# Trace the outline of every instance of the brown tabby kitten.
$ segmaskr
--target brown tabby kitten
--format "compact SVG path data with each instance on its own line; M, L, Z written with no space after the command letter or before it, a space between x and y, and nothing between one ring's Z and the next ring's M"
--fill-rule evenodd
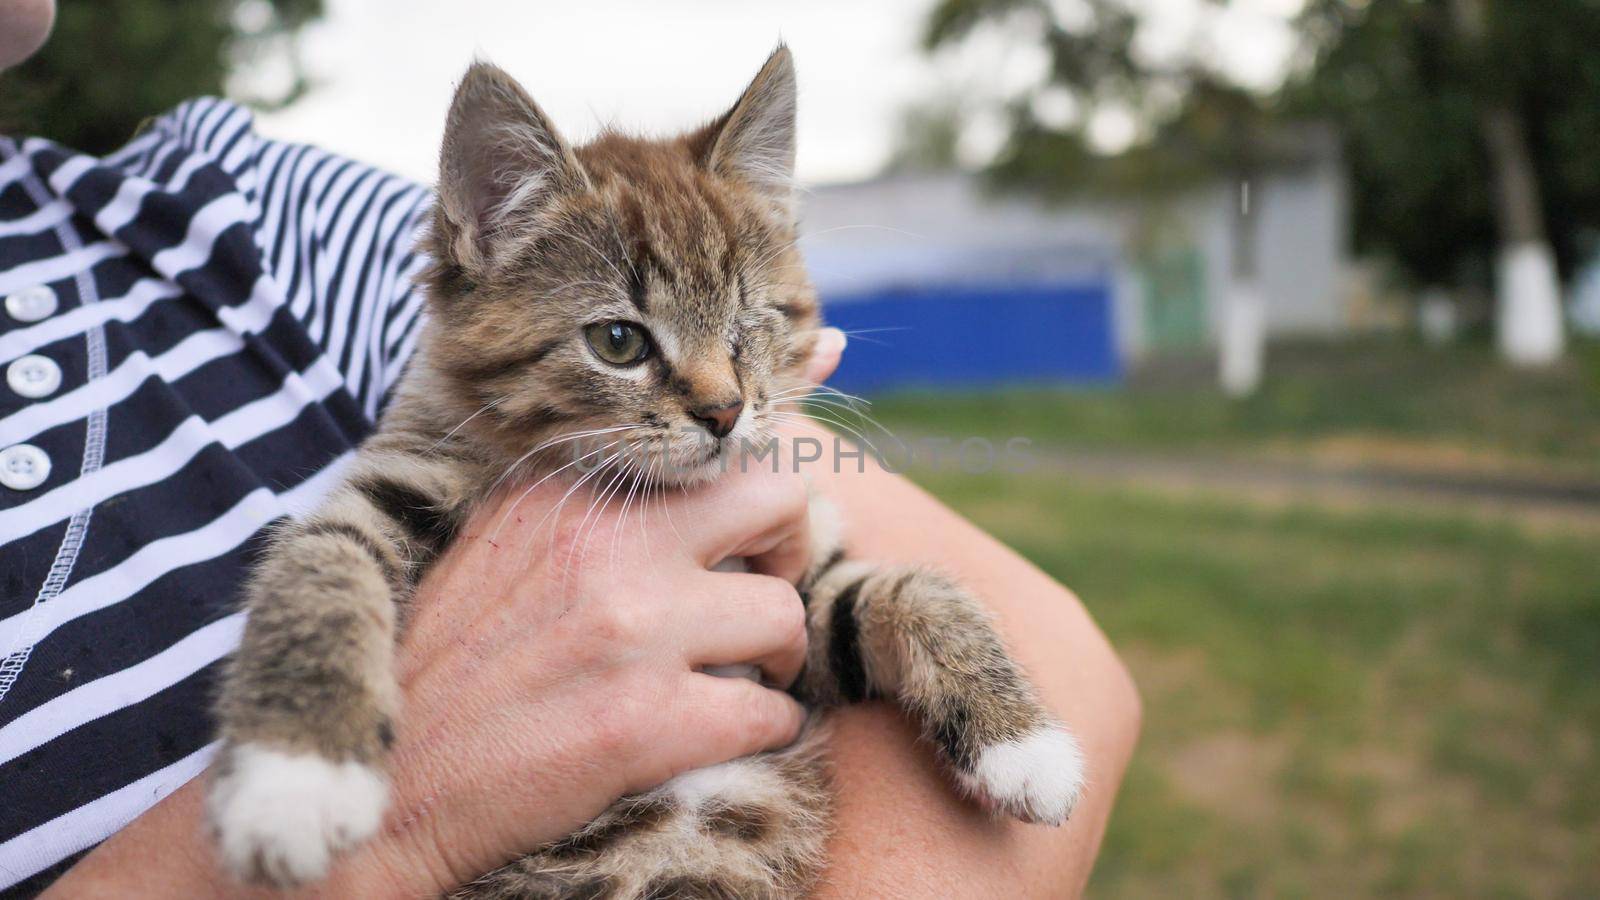
M587 430L617 428L655 448L650 454L614 460L624 476L662 488L713 478L738 445L771 435L777 402L794 389L819 327L817 304L797 254L793 192L795 85L790 53L780 46L731 110L707 126L670 140L645 140L608 132L583 147L570 147L514 79L487 63L471 67L452 101L442 153L438 200L428 241L430 315L424 339L382 421L339 488L311 515L278 531L248 590L249 625L224 681L218 707L223 742L206 801L224 860L246 879L286 886L319 879L338 853L374 834L388 793L382 767L400 709L391 657L411 589L474 507L509 470L520 476L551 471L568 458L552 441ZM831 512L813 508L815 565L801 586L808 605L810 652L796 693L815 709L873 697L894 698L913 716L960 786L993 809L1028 821L1058 824L1067 818L1081 790L1084 768L1075 741L1041 706L978 602L956 584L918 567L884 567L845 558ZM819 871L830 806L818 729L792 748L688 773L645 795L622 799L590 825L459 890L460 897L777 898L804 895Z

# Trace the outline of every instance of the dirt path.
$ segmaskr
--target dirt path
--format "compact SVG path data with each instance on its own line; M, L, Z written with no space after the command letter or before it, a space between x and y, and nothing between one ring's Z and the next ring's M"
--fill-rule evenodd
M1214 495L1274 504L1313 503L1353 509L1388 508L1470 514L1491 519L1515 519L1519 524L1560 529L1600 530L1600 482L1574 479L1452 472L1446 473L1376 465L1346 465L1265 459L1178 455L1037 447L1034 451L1040 468L1094 483L1120 484L1155 490Z

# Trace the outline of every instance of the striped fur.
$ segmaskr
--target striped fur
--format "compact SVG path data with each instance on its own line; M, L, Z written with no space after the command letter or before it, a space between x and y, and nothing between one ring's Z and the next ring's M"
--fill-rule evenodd
M559 470L563 437L588 429L640 439L649 451L643 458L603 455L609 477L671 487L714 477L734 442L772 434L775 408L808 354L820 321L795 250L792 192L794 80L788 52L780 47L729 114L677 140L645 141L610 133L573 150L509 76L481 63L468 72L450 113L431 243L430 323L385 417L340 486L312 516L279 529L248 590L249 622L217 703L223 743L207 803L227 863L243 877L284 886L316 879L336 854L366 838L379 822L385 755L402 720L392 658L415 583L454 538L471 509L502 481ZM877 566L848 557L834 510L812 501L814 567L803 583L811 647L796 693L816 710L872 698L895 699L914 717L961 787L997 811L1032 821L1060 823L1075 803L1083 775L1073 739L1046 714L979 603L954 582L922 568ZM795 747L685 774L645 795L624 798L583 830L517 859L455 892L462 898L783 898L803 896L820 872L829 816L823 722L816 718ZM638 365L618 368L584 345L584 327L608 320L636 322L650 333L656 352ZM727 437L693 431L697 410L745 405Z
M685 783L701 773L692 773L647 794L620 802L579 832L512 863L457 891L452 897L476 900L597 897L614 898L737 898L741 900L774 900L805 895L820 871L831 803L826 786L825 727L815 721L797 744L782 751L729 763L728 784L715 794Z

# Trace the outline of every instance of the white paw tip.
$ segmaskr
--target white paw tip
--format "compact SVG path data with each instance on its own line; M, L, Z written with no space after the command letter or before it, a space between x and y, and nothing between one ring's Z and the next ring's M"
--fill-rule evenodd
M674 797L681 804L692 809L711 801L735 805L758 802L760 798L771 793L773 776L770 769L759 762L743 759L736 760L689 771L675 777L662 786L662 790Z
M982 802L994 809L1027 822L1060 825L1068 819L1082 792L1085 782L1085 761L1076 739L1062 727L1051 725L1041 727L1016 740L990 746L981 752L972 772L959 774L962 784Z
M387 785L380 772L356 761L332 762L316 754L283 751L255 744L244 744L228 749L230 766L210 784L206 805L224 863L241 878L289 886L321 879L338 853L366 839L378 830L387 800Z

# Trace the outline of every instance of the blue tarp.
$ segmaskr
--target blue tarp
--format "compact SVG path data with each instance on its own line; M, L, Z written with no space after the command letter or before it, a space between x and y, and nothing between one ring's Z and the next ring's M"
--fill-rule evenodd
M827 322L852 334L847 354L830 383L848 392L861 393L900 387L937 386L977 387L1019 383L1110 382L1121 376L1114 331L1111 291L1106 283L921 286L880 290L864 294L824 297L824 314Z

